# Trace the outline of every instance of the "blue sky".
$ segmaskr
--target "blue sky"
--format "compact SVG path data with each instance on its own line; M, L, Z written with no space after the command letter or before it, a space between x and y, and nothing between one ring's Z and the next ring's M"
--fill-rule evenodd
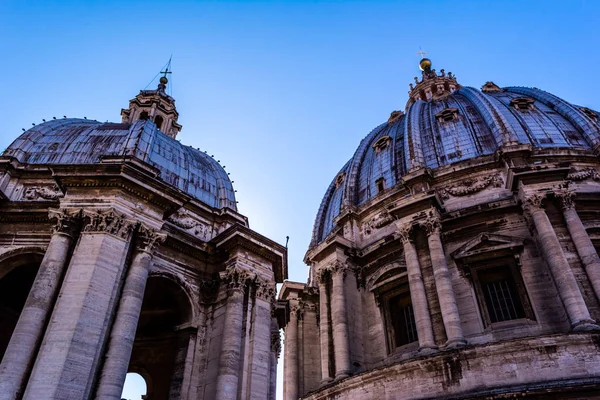
M173 53L171 93L175 97L183 129L179 137L183 143L209 151L227 167L238 191L239 210L249 218L251 227L282 244L289 234L290 280L306 281L307 269L302 260L309 243L313 221L326 187L369 131L387 119L391 111L405 109L408 85L418 73L419 46L427 52L435 68L454 72L460 84L479 88L489 79L501 86L536 86L576 104L600 110L599 83L596 69L599 61L600 1L480 1L316 2L80 1L1 1L0 6L0 49L4 68L0 108L4 114L0 144L2 149L33 123L56 116L84 117L105 121L120 121L120 109L148 84Z

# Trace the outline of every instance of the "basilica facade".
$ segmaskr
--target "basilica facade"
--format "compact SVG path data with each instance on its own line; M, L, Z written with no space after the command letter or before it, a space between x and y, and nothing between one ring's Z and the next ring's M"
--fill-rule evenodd
M279 324L285 320L285 308L278 308L275 298L276 283L287 278L287 249L250 229L247 218L237 211L234 189L225 169L208 154L180 143L175 138L181 129L174 99L166 93L166 73L156 90L143 90L122 111L121 123L105 123L84 119L51 119L24 132L0 156L0 378L0 400L29 399L120 399L126 373L138 372L148 384L145 399L275 399L276 370L279 347Z
M430 59L421 60L422 77L410 85L409 99L404 111L396 111L362 140L353 156L338 172L325 194L314 225L312 241L304 259L311 268L307 283L285 281L278 297L285 306L284 399L482 399L499 398L578 399L600 398L600 261L597 250L600 245L600 113L570 103L535 87L500 87L489 81L480 90L462 86L453 74L432 69Z

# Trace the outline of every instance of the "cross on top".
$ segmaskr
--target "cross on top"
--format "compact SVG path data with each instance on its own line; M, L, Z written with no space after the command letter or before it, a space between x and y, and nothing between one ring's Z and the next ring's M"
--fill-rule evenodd
M167 74L171 74L172 73L169 69L171 65L171 58L172 58L171 56L166 66L164 71L160 71L161 75L162 73L164 78L165 77L166 79Z
M420 48L420 50L415 54L420 54L422 59L423 59L425 54L428 54Z

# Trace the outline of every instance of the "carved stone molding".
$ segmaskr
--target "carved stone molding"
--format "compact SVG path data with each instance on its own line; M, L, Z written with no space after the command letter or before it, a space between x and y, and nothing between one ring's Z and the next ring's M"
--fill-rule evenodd
M276 353L277 358L279 358L281 351L281 345L280 332L278 331L274 331L272 332L271 333L271 351L275 353Z
M145 227L143 224L140 224L137 234L135 245L137 250L147 252L152 254L156 247L165 242L167 236L163 233L159 233L154 229Z
M419 221L419 225L423 228L428 236L436 234L439 235L441 231L441 221L440 216L433 212L429 211L423 220Z
M362 231L364 235L368 235L372 234L375 230L381 228L394 220L393 216L389 212L386 208L381 211L372 218L364 223L363 223L362 227Z
M200 293L201 298L205 301L209 301L215 299L217 295L220 284L221 283L219 279L202 279L199 281Z
M534 211L542 209L542 203L546 196L546 193L535 193L524 197L523 205L523 209L530 213Z
M318 285L322 284L326 284L327 281L331 274L331 271L326 267L322 267L315 272L316 284Z
M84 212L89 221L84 228L84 232L90 232L107 233L124 239L128 238L137 223L126 219L124 215L119 215L112 210L104 211L98 210L94 212Z
M23 197L28 200L35 200L39 199L50 200L56 200L60 198L64 197L64 194L57 185L51 187L45 186L38 186L28 187L24 189Z
M581 170L576 169L572 170L567 176L567 180L576 181L582 181L590 178L596 181L600 181L600 175L596 169L592 168L579 169Z
M412 232L413 226L412 224L406 224L399 226L397 231L397 235L403 243L404 242L409 241Z
M304 310L304 307L302 302L299 302L299 303L295 305L290 307L290 316L295 316L298 320L302 319L303 314Z
M188 231L195 236L205 241L210 240L213 230L210 226L203 224L192 217L188 211L182 208L167 218L167 222L168 221L177 226L183 229Z
M349 265L345 262L339 261L341 260L336 260L329 266L328 267L331 272L332 275L343 274L344 278L346 276L347 272L349 269Z
M82 220L82 210L70 213L66 210L49 209L49 220L56 220L56 223L52 226L53 233L62 233L74 237L81 228Z
M576 194L574 190L564 188L559 190L554 193L557 200L558 200L561 207L564 210L572 209L575 206L574 201Z
M490 186L498 188L502 186L504 182L499 174L492 174L494 175L472 178L468 178L460 182L441 189L438 192L442 199L449 199L451 196L458 197L470 195L481 191Z

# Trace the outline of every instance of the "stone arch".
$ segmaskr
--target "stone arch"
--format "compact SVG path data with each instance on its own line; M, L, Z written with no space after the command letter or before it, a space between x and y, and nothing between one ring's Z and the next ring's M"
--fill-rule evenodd
M140 375L144 379L146 386L146 394L142 397L144 400L148 400L152 399L153 388L153 384L152 377L145 368L134 365L130 365L128 369L127 374L134 373Z
M30 262L40 264L47 248L40 246L27 246L8 250L0 254L0 280L13 269L19 266Z

